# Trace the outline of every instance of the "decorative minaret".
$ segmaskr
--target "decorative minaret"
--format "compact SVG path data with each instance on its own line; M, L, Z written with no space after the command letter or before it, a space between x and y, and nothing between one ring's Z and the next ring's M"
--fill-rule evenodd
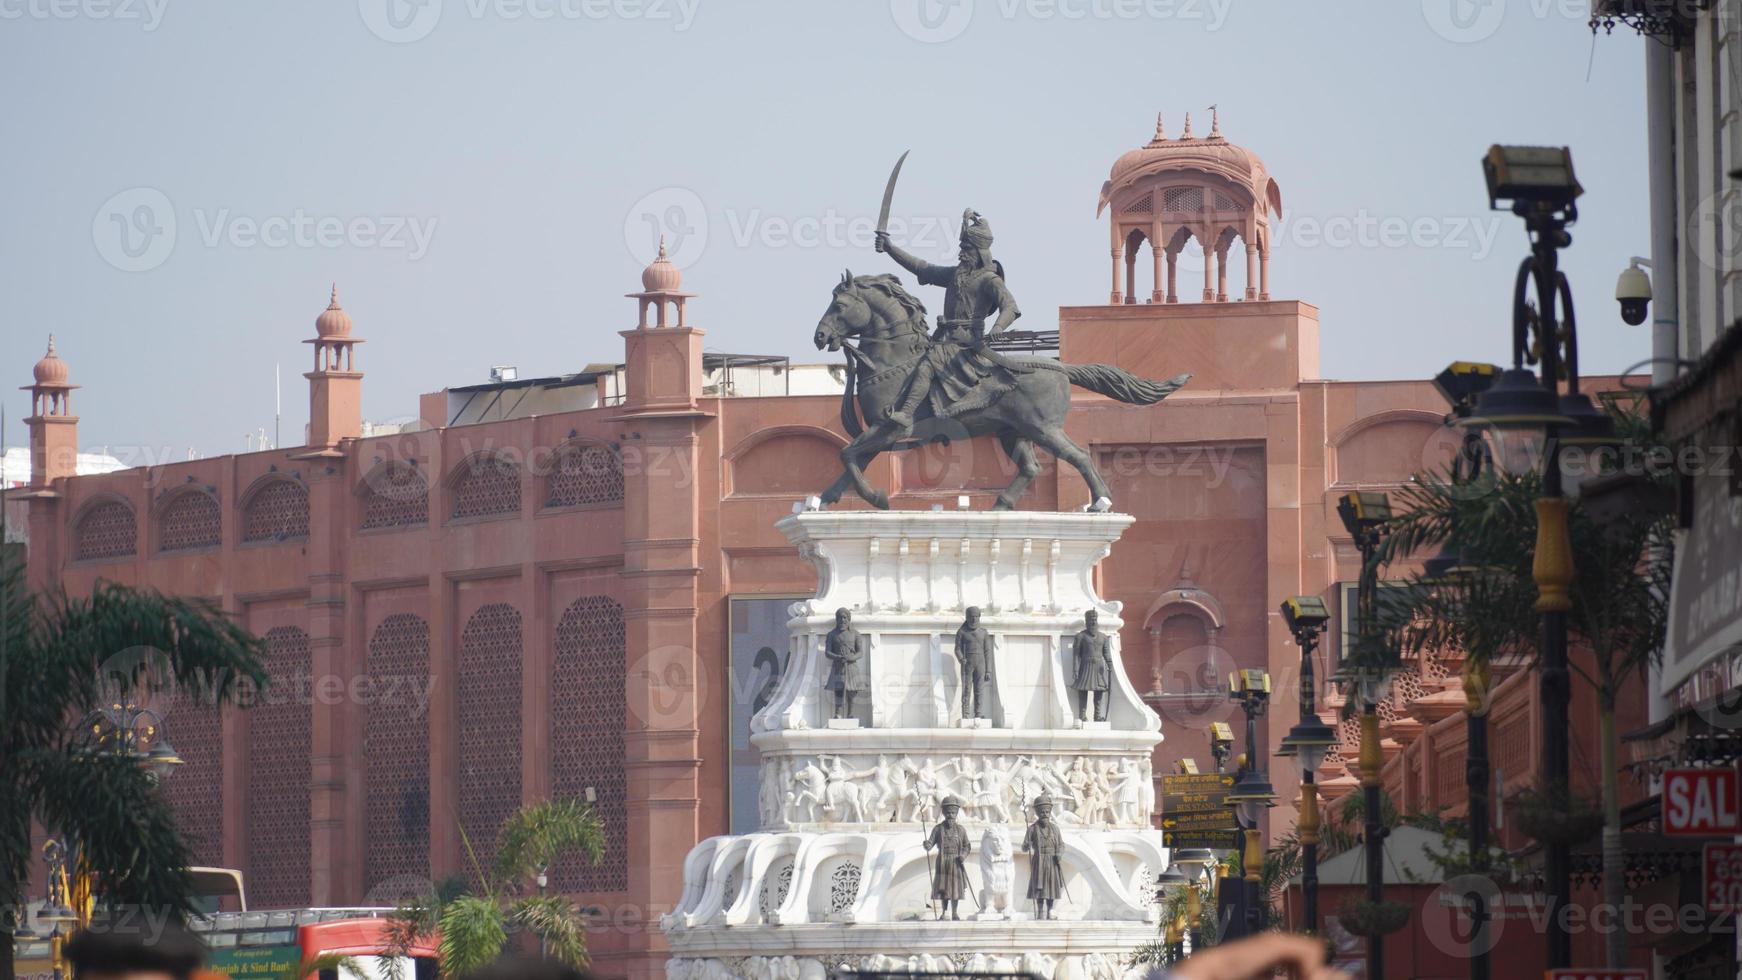
M32 470L30 487L34 490L48 490L57 479L75 475L77 456L77 418L70 411L70 392L79 386L68 383L68 366L57 354L53 337L49 335L46 354L33 366L34 383L23 389L32 392L32 414L25 420L28 427Z
M314 346L314 369L304 375L310 381L310 408L306 455L338 455L337 448L341 440L358 438L361 434L361 416L360 401L362 373L355 368L354 347L364 341L351 336L352 320L340 306L335 283L329 305L316 319L317 338L304 341Z
M679 270L672 264L662 241L658 256L641 274L642 292L628 294L639 306L638 327L624 331L626 399L612 421L621 426L623 447L661 465L625 466L622 588L630 675L628 697L632 724L625 736L630 904L643 908L671 908L682 894L685 847L701 835L701 690L693 680L706 675L696 624L703 530L699 500L719 489L700 475L699 448L712 416L702 401L702 331L688 324ZM647 929L631 940L630 955L640 964L658 963L664 939ZM664 980L664 970L650 966L631 966L627 980Z
M626 295L639 301L638 328L620 333L625 339L626 407L693 407L702 392L702 332L687 325L686 301L694 295L681 291L681 273L670 260L662 236L657 257L641 274L643 291Z

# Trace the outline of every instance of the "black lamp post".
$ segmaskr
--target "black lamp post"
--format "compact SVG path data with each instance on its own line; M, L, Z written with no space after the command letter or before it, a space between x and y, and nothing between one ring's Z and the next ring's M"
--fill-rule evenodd
M1173 890L1183 886L1190 887L1187 877L1175 865L1171 865L1157 877L1155 884L1158 890L1158 897L1163 900L1162 913L1166 914L1166 899ZM1184 958L1184 933L1176 927L1176 917L1169 915L1165 929L1165 961L1169 963L1177 962Z
M1300 720L1282 740L1277 755L1297 758L1301 771L1301 801L1297 832L1302 851L1303 902L1307 931L1316 933L1318 929L1318 847L1321 824L1316 795L1315 772L1337 740L1335 731L1318 716L1316 705L1316 675L1313 656L1318 637L1330 617L1323 598L1315 596L1295 596L1281 603L1284 619L1301 650L1302 658L1299 684Z
M1205 869L1215 863L1215 854L1208 848L1181 848L1172 856L1173 865L1181 869L1187 885L1187 904L1188 932L1191 953L1203 948L1201 925L1202 912L1200 891Z
M1383 821L1381 798L1381 772L1383 761L1380 745L1378 703L1389 695L1390 676L1396 667L1396 657L1390 650L1379 648L1374 609L1377 589L1376 551L1384 538L1391 515L1389 500L1383 493L1351 492L1340 497L1337 511L1363 559L1357 590L1357 638L1353 658L1347 655L1335 678L1346 694L1359 698L1362 707L1359 759L1365 816L1364 841L1368 901L1376 906L1384 900L1384 839L1388 832ZM1376 932L1368 938L1368 976L1384 977L1383 936Z
M1565 228L1577 220L1576 199L1581 192L1567 148L1492 146L1482 161L1492 207L1504 202L1525 221L1532 252L1522 263L1515 281L1511 366L1478 399L1469 424L1493 426L1502 444L1501 464L1515 470L1535 461L1520 458L1515 448L1533 446L1541 438L1541 493L1537 501L1538 529L1532 571L1540 594L1535 607L1542 617L1539 674L1542 727L1541 781L1551 800L1568 792L1569 685L1567 627L1573 569L1564 490L1576 491L1579 473L1563 473L1565 447L1612 445L1616 440L1612 421L1579 391L1576 326L1569 283L1558 267L1558 252L1572 241ZM1554 969L1570 966L1570 938L1561 911L1570 899L1570 842L1544 841L1547 922L1547 967ZM1541 378L1525 364L1541 362Z
M1488 740L1488 697L1491 680L1491 665L1482 651L1466 651L1462 682L1466 698L1466 746L1467 836L1471 873L1480 877L1487 872L1490 768ZM1436 387L1453 407L1446 422L1460 425L1473 416L1477 397L1491 387L1499 370L1495 365L1456 361L1433 379ZM1463 425L1463 440L1449 474L1453 486L1467 487L1489 477L1487 449L1478 427ZM1487 894L1477 887L1467 894L1472 937L1471 980L1488 980L1490 973ZM1458 548L1459 527L1453 526L1440 553L1425 563L1425 574L1431 580L1453 582L1467 575L1486 574L1481 570L1470 567Z
M1245 886L1245 926L1247 936L1256 933L1262 925L1260 886L1263 851L1259 841L1259 823L1265 810L1275 806L1275 793L1263 771L1256 733L1256 719L1266 711L1271 690L1271 679L1265 671L1253 669L1244 669L1229 675L1229 699L1240 703L1246 719L1247 763L1242 774L1225 798L1226 804L1234 808L1245 831L1245 845L1242 858Z

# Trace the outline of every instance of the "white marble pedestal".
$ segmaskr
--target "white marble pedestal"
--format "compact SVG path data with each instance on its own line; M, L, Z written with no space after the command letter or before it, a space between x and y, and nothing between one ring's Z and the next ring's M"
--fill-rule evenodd
M752 744L761 753L761 832L702 841L686 858L684 896L662 923L671 947L669 980L795 980L837 968L948 971L1024 969L1043 977L1118 979L1127 953L1156 938L1153 880L1167 864L1159 833L1150 827L1155 804L1150 756L1161 737L1159 720L1130 684L1118 655L1119 605L1095 594L1092 571L1132 518L1106 513L804 511L777 525L819 574L817 595L792 605L788 667L768 705L752 721ZM978 901L964 895L960 921L934 921L924 841L946 795L959 796L973 847L967 873ZM830 721L823 643L841 607L867 640L871 709L868 728ZM1035 799L1049 793L1065 831L1065 888L1051 921L1033 921L1027 900L1028 860L1018 849ZM1072 638L1092 608L1110 639L1115 669L1105 722L1079 723L1074 713ZM990 719L963 718L955 636L967 606L977 606L994 643Z

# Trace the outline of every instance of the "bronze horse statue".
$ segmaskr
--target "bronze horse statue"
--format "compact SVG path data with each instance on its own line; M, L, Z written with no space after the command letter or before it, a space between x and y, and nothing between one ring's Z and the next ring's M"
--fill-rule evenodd
M845 471L820 497L825 505L836 503L850 485L874 507L888 509L887 496L867 483L862 467L884 451L913 448L929 442L992 433L1018 469L1014 480L998 495L994 509L1012 509L1041 469L1034 452L1036 444L1077 469L1090 487L1093 511L1105 511L1111 507L1110 491L1087 451L1066 436L1063 425L1070 403L1071 384L1131 404L1154 404L1187 383L1189 373L1164 381L1145 380L1108 364L1068 364L1042 357L1005 357L1023 368L1014 387L985 404L942 419L923 404L910 434L884 423L889 409L900 402L906 380L930 342L924 305L904 289L895 275L884 274L855 276L848 270L834 289L831 303L814 331L816 348L847 352L849 368L841 406L842 425L853 440L839 452Z

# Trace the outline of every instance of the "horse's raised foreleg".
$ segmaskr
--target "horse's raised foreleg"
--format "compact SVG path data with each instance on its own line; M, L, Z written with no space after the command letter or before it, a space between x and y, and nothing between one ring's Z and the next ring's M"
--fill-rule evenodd
M1070 464L1082 475L1090 490L1092 502L1089 509L1095 511L1106 511L1111 507L1110 490L1096 468L1089 453L1069 438L1061 426L1055 424L1033 429L1033 439L1058 458Z
M850 484L863 499L880 509L889 509L887 496L869 484L861 467L893 444L893 436L886 428L879 426L862 433L840 451L839 455L844 468L843 474L824 493L820 498L825 505L836 503Z
M1040 465L1034 454L1033 443L1027 438L1010 429L999 433L999 440L1005 452L1017 466L1017 474L1013 480L999 495L994 504L994 510L1011 510L1039 473Z

